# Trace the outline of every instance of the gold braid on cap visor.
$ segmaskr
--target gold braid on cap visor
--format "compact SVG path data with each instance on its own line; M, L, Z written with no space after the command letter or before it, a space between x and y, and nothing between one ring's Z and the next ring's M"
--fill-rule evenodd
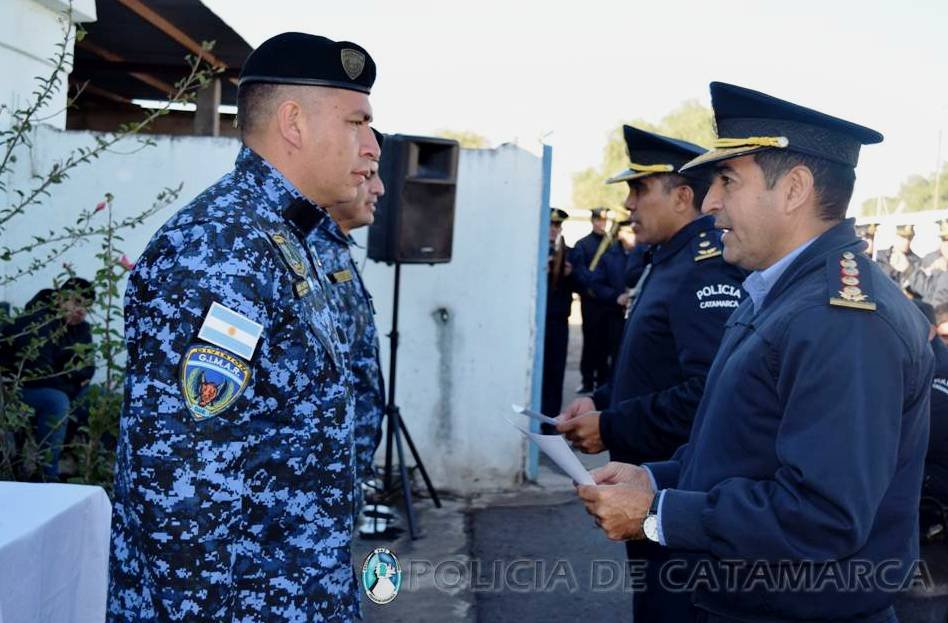
M629 168L635 171L645 173L659 173L675 171L675 167L670 164L663 164L645 165L634 163L630 163Z
M779 137L757 137L735 138L720 138L715 141L714 147L721 149L747 147L762 147L785 148L789 146L789 140L785 137L781 136Z

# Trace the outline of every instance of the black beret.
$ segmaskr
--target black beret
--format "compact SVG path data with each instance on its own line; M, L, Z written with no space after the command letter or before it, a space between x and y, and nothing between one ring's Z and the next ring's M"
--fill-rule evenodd
M287 32L275 36L265 41L249 55L242 68L238 85L256 83L293 84L347 89L369 94L376 77L376 66L370 55L359 45L344 41L339 42L320 36L294 32Z
M603 219L607 218L608 214L608 210L604 207L598 207L591 209L591 220Z
M675 139L625 125L623 131L630 163L629 168L606 180L607 184L627 181L658 173L674 172L688 162L706 152L704 148L686 141Z
M884 139L880 133L860 125L759 92L726 83L712 82L710 87L718 137L714 149L696 158L683 167L682 171L701 165L741 156L765 149L775 148L817 157L855 168L861 146L880 142Z
M561 209L556 208L552 208L550 217L551 223L562 223L568 219L568 213Z

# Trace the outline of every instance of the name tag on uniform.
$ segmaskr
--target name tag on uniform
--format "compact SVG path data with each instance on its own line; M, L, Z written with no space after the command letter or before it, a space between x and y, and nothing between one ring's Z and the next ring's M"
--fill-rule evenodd
M225 349L249 361L252 357L258 341L263 331L262 325L214 301L207 314L199 332L198 338L207 342Z
M330 280L333 284L335 284L347 282L352 280L352 274L349 269L346 269L329 274Z

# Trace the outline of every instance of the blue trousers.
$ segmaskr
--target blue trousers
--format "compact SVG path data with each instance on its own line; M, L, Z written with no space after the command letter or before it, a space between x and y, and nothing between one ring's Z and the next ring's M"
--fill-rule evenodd
M59 472L58 464L67 429L67 420L70 404L68 396L61 390L49 388L21 388L23 402L34 408L36 417L35 424L37 439L41 449L49 449L51 453L50 461L43 467L44 475L47 480L57 481Z

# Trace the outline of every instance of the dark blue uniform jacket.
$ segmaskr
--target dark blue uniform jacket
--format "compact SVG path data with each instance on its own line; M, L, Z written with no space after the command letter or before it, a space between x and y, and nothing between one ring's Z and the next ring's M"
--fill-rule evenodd
M670 548L702 552L698 563L740 562L732 583L697 586L692 599L706 610L742 620L889 620L898 584L910 571L918 553L918 502L929 427L929 410L933 363L926 320L863 251L850 219L827 230L789 265L757 311L747 299L730 319L707 382L689 443L670 461L649 465L660 489L667 487L660 512L663 535ZM858 266L859 291L843 290L843 261Z
M614 459L637 463L668 458L688 438L693 417L704 389L705 379L719 344L726 320L746 296L740 286L744 276L742 270L723 261L718 233L711 217L701 217L684 227L666 243L653 249L652 268L627 320L612 383L598 390L593 399L601 410L600 431L604 443Z

